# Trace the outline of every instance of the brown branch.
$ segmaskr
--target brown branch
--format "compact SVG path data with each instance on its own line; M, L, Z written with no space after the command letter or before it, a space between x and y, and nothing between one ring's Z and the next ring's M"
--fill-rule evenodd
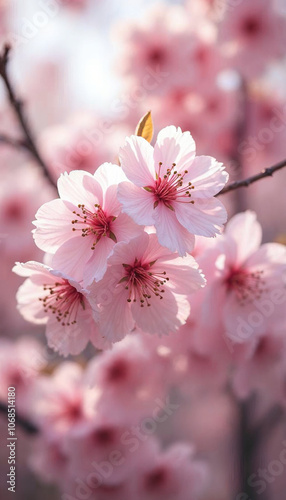
M3 134L0 134L0 143L5 144L16 149L22 149L20 148L27 149L30 151L27 143L24 141L20 139L16 139L7 135Z
M247 187L251 184L257 181L266 177L271 176L277 171L285 167L286 165L286 159L285 159L273 166L265 169L259 173L252 176L246 179L238 181L236 181L228 185L221 190L216 196L227 193L231 191L233 191L242 187Z
M17 414L17 411L15 417L16 424L17 424L24 430L28 433L31 434L35 434L39 432L39 430L36 426L35 424L28 420L24 417ZM8 408L7 404L3 403L4 402L0 401L0 412L4 413L8 416Z
M52 185L56 185L54 180L51 175L47 166L36 146L32 131L24 114L23 107L23 102L16 97L16 94L10 80L7 70L9 59L9 55L11 49L9 45L5 45L1 55L0 53L0 76L2 79L6 89L11 106L14 111L25 138L25 140L16 141L10 137L2 136L2 141L14 147L23 147L28 150L42 169L43 172Z

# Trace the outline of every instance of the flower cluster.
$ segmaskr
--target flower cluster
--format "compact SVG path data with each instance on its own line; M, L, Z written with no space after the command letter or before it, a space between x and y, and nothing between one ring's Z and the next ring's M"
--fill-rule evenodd
M31 477L23 481L22 466L27 463L42 481L40 497L47 497L43 482L51 482L59 488L50 494L62 500L189 500L267 497L277 500L285 493L285 439L282 423L286 408L286 252L283 216L286 206L284 172L220 197L227 182L244 180L285 158L285 0L183 0L151 5L140 0L135 19L129 2L98 2L86 0L62 0L36 3L22 0L20 9L10 9L8 1L0 0L0 40L13 46L29 64L21 64L21 88L36 130L35 156L20 119L18 129L12 107L19 113L17 94L9 107L1 99L0 164L1 176L0 245L2 286L0 296L1 329L0 350L0 409L6 416L7 386L16 388L19 483L22 496L31 498ZM104 53L109 16L116 48L115 74L108 74L110 50ZM151 143L153 130L144 134L143 118L133 136L134 124L151 108L157 140ZM47 179L33 162L22 164L26 154L44 169ZM20 285L17 295L19 316L11 299ZM32 337L45 332L43 346ZM22 333L17 341L6 339ZM53 184L58 183L57 200ZM116 92L108 101L108 91Z
M46 203L36 213L34 236L35 244L46 253L45 264L35 262L19 263L13 268L16 273L28 278L18 291L17 298L20 312L28 321L47 324L46 334L49 346L64 355L81 353L89 340L99 349L107 348L131 332L140 331L163 336L176 331L185 323L190 313L190 295L205 286L205 279L196 261L190 254L194 247L195 235L213 237L220 233L227 218L225 208L215 196L224 186L228 177L222 165L213 158L195 155L195 142L190 134L169 126L160 132L154 149L144 138L135 136L128 138L120 151L120 166L104 163L93 175L80 169L61 175L58 181L59 198Z

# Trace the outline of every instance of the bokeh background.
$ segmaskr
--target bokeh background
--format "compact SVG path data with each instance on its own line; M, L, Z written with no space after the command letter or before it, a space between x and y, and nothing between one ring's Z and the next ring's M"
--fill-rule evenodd
M9 72L18 96L22 99L39 148L55 181L62 172L81 169L93 172L103 161L117 162L118 151L126 136L133 133L139 119L151 109L156 133L163 127L172 124L191 132L197 144L198 153L212 155L225 164L232 181L247 177L286 158L286 0L195 0L154 2L147 0L0 0L0 45L11 44L12 48ZM26 323L17 312L15 294L22 280L11 272L15 261L40 260L44 257L34 244L31 232L35 213L42 204L56 196L56 191L27 152L1 142L1 134L21 139L22 133L7 99L4 86L0 81L0 257L1 280L0 295L1 340L0 349L0 395L4 401L7 380L19 383L14 366L27 363L31 352L40 352L45 343L43 329ZM238 411L225 391L201 389L185 394L182 408L161 432L164 442L176 439L192 439L201 457L208 460L212 477L200 499L207 500L253 500L247 496L239 496L237 441ZM248 208L256 211L263 228L264 241L278 241L284 243L286 239L285 217L286 201L285 191L286 171L281 171L272 177L223 198L230 215ZM60 499L59 488L46 484L40 474L33 473L29 464L34 436L19 429L17 456L17 500ZM265 443L258 463L268 462L280 452L285 431L285 421L282 417ZM59 358L45 349L36 368L33 360L33 370L48 374L59 364ZM285 490L284 472L268 484L268 498L280 500ZM0 498L9 498L5 481L7 454L4 437L0 455L1 473ZM95 354L91 350L75 361L83 365ZM0 431L6 436L5 416L0 415ZM24 414L30 398L24 393L22 403Z

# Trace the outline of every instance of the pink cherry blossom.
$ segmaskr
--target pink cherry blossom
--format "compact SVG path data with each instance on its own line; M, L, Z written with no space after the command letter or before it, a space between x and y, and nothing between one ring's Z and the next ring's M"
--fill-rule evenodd
M45 204L37 211L34 234L36 245L43 250L55 254L53 260L53 266L86 286L94 280L100 280L105 272L107 259L114 249L116 242L127 241L141 233L142 229L136 225L128 215L121 213L121 208L116 196L117 184L126 178L120 167L109 164L103 164L94 175L80 171L73 171L60 177L58 187L60 198Z
M195 157L195 143L189 132L182 133L181 129L172 126L164 128L159 134L154 149L145 139L135 136L129 137L120 152L120 160L123 169L130 182L121 182L118 189L118 197L123 206L123 211L132 217L137 224L155 225L159 242L171 250L176 251L182 256L193 249L194 243L194 235L199 235L212 237L219 233L227 217L225 209L221 202L214 197L224 186L228 177L222 165L213 158L204 156Z
M42 253L35 249L31 232L33 226L31 221L40 205L49 200L54 196L54 192L36 169L29 164L24 164L19 168L1 173L0 196L0 240L2 254L6 255L15 259L37 258Z
M159 244L155 234L149 235L145 233L127 243L118 243L114 250L113 255L109 258L107 271L103 279L90 287L93 300L100 304L101 309L99 327L102 337L114 342L121 340L124 336L133 331L136 325L145 332L165 335L176 330L186 319L189 313L189 303L185 299L186 295L204 286L205 282L193 257L189 256L183 259L170 252Z
M52 375L43 375L37 379L34 389L33 414L37 427L39 427L43 433L51 435L66 435L79 429L86 426L89 421L94 415L95 411L94 408L98 392L96 389L90 390L83 382L83 369L76 363L66 362L59 365L55 370Z
M118 485L140 471L143 462L148 462L157 450L158 446L156 438L145 433L139 429L139 433L144 438L139 440L137 428L141 421L134 421L132 426L123 423L119 421L112 405L109 413L105 413L97 412L93 419L84 427L71 434L65 444L65 449L70 458L71 464L70 470L72 485L75 478L79 477L85 480L89 474L93 472L98 481L93 483L95 490L99 486L103 485L112 486ZM113 463L112 456L116 450L117 454L116 464Z
M19 289L17 294L18 308L23 317L28 321L38 324L46 324L46 334L49 346L64 356L80 353L90 340L97 348L102 348L102 340L99 336L95 322L98 318L98 310L88 293L76 282L62 273L43 264L31 261L24 264L18 263L12 270L17 274L28 278Z
M154 352L149 345L151 338L148 338L144 343L143 336L134 334L126 337L111 350L105 352L100 358L96 358L91 361L86 371L85 380L89 382L93 388L101 388L101 396L98 401L97 407L104 411L108 411L113 405L116 410L117 417L122 418L124 422L134 421L134 417L143 416L148 416L149 412L154 409L154 402L157 398L161 398L165 397L166 387L166 373L164 363L160 363ZM149 370L150 362L153 366L153 370ZM128 407L128 414L125 412Z
M17 407L19 414L23 415L30 412L30 408L34 397L35 384L41 370L45 368L46 364L46 360L43 346L37 341L30 337L23 336L15 342L2 338L0 340L0 401L7 401L7 387L14 387L17 395Z
M64 440L60 439L58 435L44 434L40 433L36 438L36 439L33 443L33 450L28 460L29 465L32 470L36 474L45 482L57 484L61 487L65 488L65 485L69 484L70 479L69 468L70 464L69 463L70 459L64 448Z
M261 246L262 230L253 212L248 211L234 216L228 224L225 233L217 243L217 247L213 251L213 263L216 268L212 281L208 285L202 308L202 318L211 317L213 333L217 328L221 334L224 330L226 337L235 342L250 342L256 337L265 333L269 327L276 328L280 325L282 320L285 325L284 312L286 296L285 291L286 251L285 247L277 243L268 243ZM207 254L211 262L211 254Z
M91 113L77 113L69 118L66 122L48 127L42 133L39 139L39 146L53 176L57 180L61 173L68 172L75 170L82 170L87 171L93 174L97 167L109 159L115 158L116 154L115 148L108 148L106 139L101 129L102 125L98 117Z
M117 65L118 72L123 74L130 90L139 84L149 94L163 95L175 86L182 84L186 78L186 63L190 38L190 34L184 9L178 6L167 6L159 4L154 6L137 22L122 23L116 30L116 41L120 43L121 51Z
M241 0L234 8L230 9L226 8L224 18L220 26L219 35L219 39L225 43L225 54L229 56L230 64L244 76L248 78L252 78L257 76L263 71L273 58L283 57L285 44L285 19L274 6L274 2L267 0Z
M205 465L193 458L194 451L190 445L177 443L165 451L154 456L152 462L145 462L139 474L136 498L143 500L164 500L162 499L172 500L175 498L179 500L186 500L186 492L188 492L189 498L197 498L207 477L207 471Z
M284 336L284 331L274 333L270 330L264 335L256 339L249 354L245 356L240 362L236 364L233 377L233 385L235 393L239 398L246 398L255 392L263 393L264 399L269 399L272 403L282 398L283 394L283 386L285 375L286 343Z

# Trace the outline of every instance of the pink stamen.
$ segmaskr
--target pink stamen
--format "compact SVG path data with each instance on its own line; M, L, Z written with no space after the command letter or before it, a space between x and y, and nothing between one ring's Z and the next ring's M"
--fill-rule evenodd
M259 270L251 272L243 269L231 269L229 274L225 281L227 286L228 290L233 290L235 293L239 302L243 305L247 302L252 302L255 300L260 299L261 295L266 291L265 283L262 279L263 270Z
M80 306L85 310L85 303L84 296L73 287L68 281L64 279L60 282L57 282L52 285L44 285L44 290L49 293L43 298L38 299L42 301L45 313L51 313L56 315L56 319L64 326L75 325L78 312Z
M94 236L94 240L90 249L95 250L96 245L100 240L101 238L106 236L112 239L115 243L117 242L115 234L112 232L110 227L112 222L117 218L113 216L107 216L99 204L95 204L96 211L93 212L86 208L84 204L78 204L79 212L73 211L73 212L78 218L71 221L73 225L85 226L83 227L73 227L72 230L75 231L81 231L81 237Z
M184 186L184 177L188 172L186 169L183 174L179 173L175 169L176 165L175 162L169 170L168 168L165 175L161 176L161 170L162 164L160 161L158 171L156 174L155 186L147 186L143 189L153 193L155 197L154 208L156 208L160 202L164 203L167 207L173 210L172 202L176 201L184 203L190 203L194 204L194 200L189 200L191 197L191 190L195 188L190 181Z
M163 300L163 295L165 291L163 287L169 279L166 275L165 270L161 273L152 273L150 270L155 262L143 264L139 261L136 258L133 265L123 264L125 271L125 276L121 279L119 283L126 283L125 289L129 291L127 302L135 302L140 301L140 306L144 308L144 305L151 306L150 299L155 296Z

